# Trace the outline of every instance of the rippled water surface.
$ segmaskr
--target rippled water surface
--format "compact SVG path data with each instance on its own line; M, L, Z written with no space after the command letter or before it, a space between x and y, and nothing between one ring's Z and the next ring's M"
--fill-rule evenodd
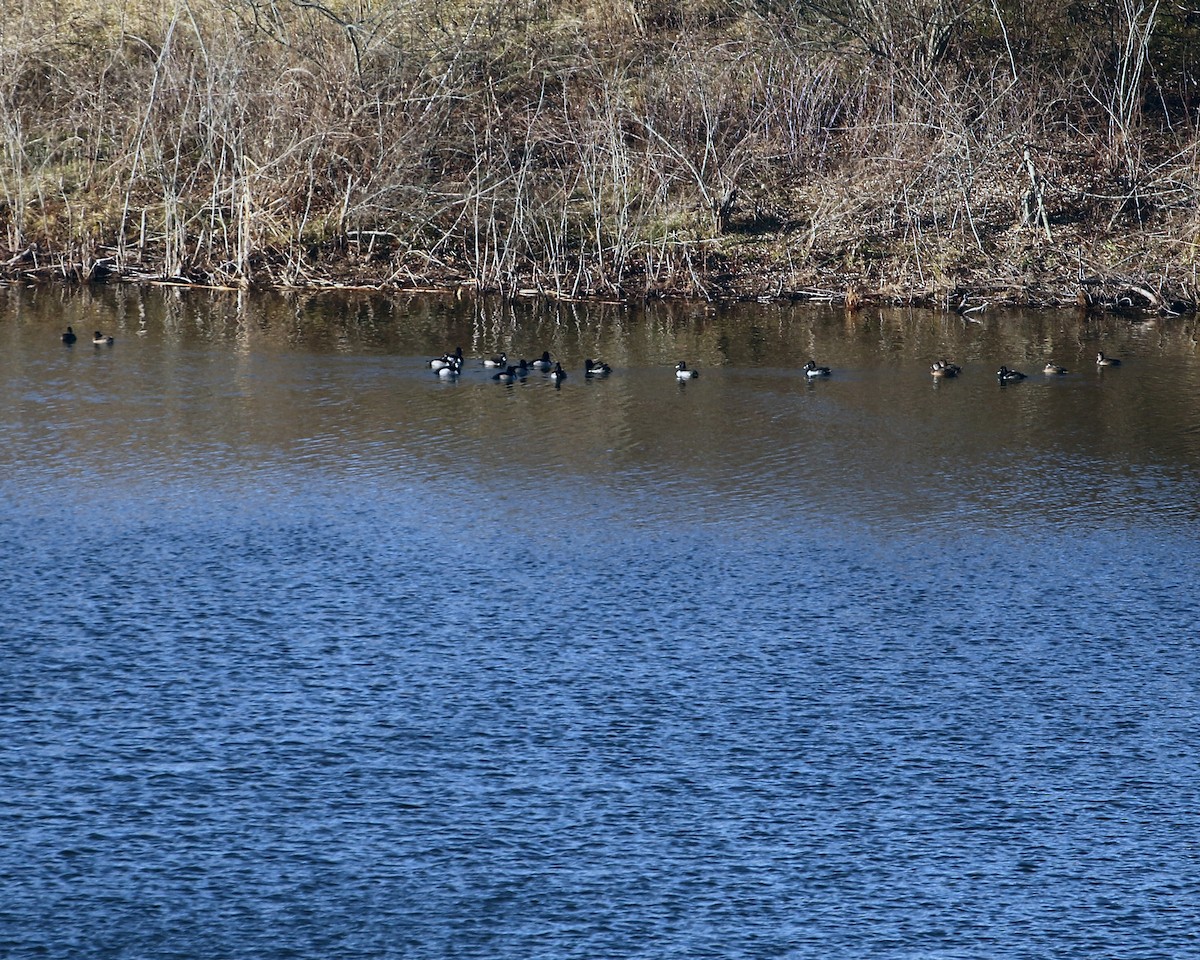
M451 301L0 290L0 956L18 958L918 958L1184 957L1200 955L1200 358L1189 320L1146 326L1065 314L839 314L785 307L717 309L511 308ZM474 361L499 350L531 358L547 349L569 372L559 389L540 373L507 387ZM434 378L425 360L461 343L471 360L456 383ZM58 342L66 324L116 335L112 348ZM934 383L927 366L944 355L964 365L960 379ZM810 356L835 368L830 379L807 384L797 370ZM581 376L584 357L603 356L616 370L603 381ZM1002 362L1032 376L1001 388L993 373ZM670 367L682 358L703 371L681 386ZM1072 372L1050 379L1037 372L1050 355ZM1121 368L1097 369L1097 349L1123 357Z

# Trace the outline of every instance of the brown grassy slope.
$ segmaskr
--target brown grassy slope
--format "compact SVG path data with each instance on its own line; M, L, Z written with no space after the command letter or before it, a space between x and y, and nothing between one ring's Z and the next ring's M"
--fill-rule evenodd
M1138 309L1185 310L1196 300L1198 138L1186 92L1190 78L1167 68L1192 56L1185 24L1152 22L1153 50L1116 42L1134 29L1102 5L1079 4L1084 22L1061 23L1013 4L938 3L956 13L939 44L898 12L878 37L861 16L839 21L834 5L706 2L333 2L323 5L256 0L196 0L181 6L138 0L106 5L26 0L0 41L0 243L7 276L86 278L169 277L204 283L454 285L565 297L802 297L973 305L986 300L1053 304L1077 299ZM1131 76L1133 62L1160 66Z

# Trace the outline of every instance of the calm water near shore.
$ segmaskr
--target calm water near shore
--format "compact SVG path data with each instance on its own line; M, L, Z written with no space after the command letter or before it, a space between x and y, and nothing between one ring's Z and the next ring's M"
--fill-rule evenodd
M0 957L24 958L821 958L1176 958L1200 953L1200 364L1194 321L1081 320L1072 313L854 314L765 305L724 308L515 307L440 299L215 294L125 289L0 291ZM568 380L496 384L477 359L498 352L562 358ZM470 359L456 382L436 379L425 361L460 344ZM963 365L960 378L935 383L927 369L940 356ZM600 355L615 368L608 379L583 378L583 359ZM835 372L809 384L798 369L811 356ZM1000 387L999 364L1026 371L1026 382ZM682 358L703 374L681 385L671 369ZM1124 359L1120 368L1096 368L1099 349ZM94 328L116 336L112 348L91 345ZM69 348L58 340L67 323L84 336ZM1043 377L1050 356L1071 372Z

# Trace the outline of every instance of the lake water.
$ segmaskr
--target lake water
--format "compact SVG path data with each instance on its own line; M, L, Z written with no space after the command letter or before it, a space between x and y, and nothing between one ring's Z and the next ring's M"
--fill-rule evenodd
M0 955L9 958L680 958L1175 958L1200 955L1200 361L1194 320L1144 325L1064 314L837 313L786 306L707 308L531 307L363 296L257 296L121 288L90 291L0 289ZM498 385L473 357L560 356L569 378ZM456 383L436 379L425 360L461 344L471 360ZM945 355L964 366L960 379L933 382L928 364ZM811 356L835 372L811 384L797 370ZM616 368L602 381L581 376L591 355ZM1031 374L1023 384L998 385L1000 363ZM680 385L671 367L682 358L703 375ZM1124 358L1121 368L1096 368L1097 349ZM70 348L58 341L67 323L87 335ZM91 345L93 328L116 336L112 348ZM1043 377L1048 356L1072 372Z

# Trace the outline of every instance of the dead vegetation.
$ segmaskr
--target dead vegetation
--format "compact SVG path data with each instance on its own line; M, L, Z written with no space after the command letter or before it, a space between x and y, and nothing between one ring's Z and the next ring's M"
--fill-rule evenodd
M965 309L997 301L1162 312L1191 311L1196 303L1200 173L1193 76L1200 15L1152 2L1076 3L1048 10L1002 0L836 0L785 4L771 0L460 0L188 0L87 5L66 0L27 0L8 10L0 46L0 262L8 279L131 280L219 285L448 287L561 298L790 297L853 304L879 299Z

